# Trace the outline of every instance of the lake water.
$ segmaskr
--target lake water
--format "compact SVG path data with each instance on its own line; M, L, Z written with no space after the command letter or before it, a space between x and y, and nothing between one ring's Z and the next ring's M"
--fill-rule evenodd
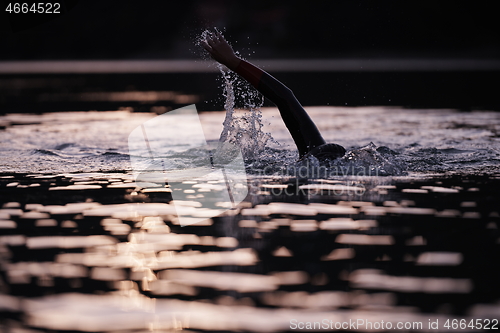
M422 175L436 173L487 174L496 172L500 164L500 115L493 111L462 112L455 110L420 110L388 107L307 107L308 111L327 141L340 144L353 154L355 162L370 163L379 168L384 163L391 167L381 175L417 174ZM148 113L130 113L126 111L104 112L73 112L40 114L11 114L0 116L0 122L5 128L0 131L0 152L1 162L0 169L4 172L19 172L28 173L49 172L53 173L131 170L128 143L128 137L134 128L157 115ZM297 158L296 149L288 132L275 108L263 108L261 133L270 133L276 142L268 139L266 152L251 158L272 164L279 160L281 165L293 165ZM207 142L219 139L225 114L221 112L200 113L200 118ZM363 153L359 148L368 146L371 142L374 149L384 147L377 151L384 159L377 162L373 151ZM183 142L170 143L169 148L182 147ZM254 146L257 142L247 138L247 146ZM339 164L345 167L349 166L347 159ZM167 135L175 128L165 129Z
M425 110L379 107L308 107L308 111L327 141L344 145L349 153L323 168L313 160L297 162L297 152L276 108L262 108L262 114L238 112L233 128L240 129L244 166L243 197L219 195L238 188L227 183L238 169L229 166L217 179L214 167L198 159L206 150L190 147L191 139L200 135L198 124L183 124L185 130L159 127L171 140L158 149L154 136L149 136L149 148L141 154L129 151L129 135L147 121L155 120L156 114L123 111L34 114L11 114L0 116L0 271L0 330L8 332L170 332L176 330L215 332L239 331L260 332L315 331L404 331L427 332L474 331L499 328L500 272L496 266L500 259L499 168L499 113L486 111ZM225 112L200 113L199 118L207 143L217 142L222 131ZM151 167L164 163L161 171L190 172L172 182L156 176L145 179L131 161ZM208 178L194 177L192 171L207 168ZM163 168L168 161L175 169Z

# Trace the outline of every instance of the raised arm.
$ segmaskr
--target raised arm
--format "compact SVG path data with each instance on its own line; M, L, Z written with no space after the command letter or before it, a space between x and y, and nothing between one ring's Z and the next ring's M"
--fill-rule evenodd
M300 158L316 147L326 144L314 123L294 95L292 91L281 82L269 74L250 63L238 57L219 31L207 33L206 40L202 42L202 45L212 58L237 73L251 84L267 98L277 105L282 118L292 137L298 149Z

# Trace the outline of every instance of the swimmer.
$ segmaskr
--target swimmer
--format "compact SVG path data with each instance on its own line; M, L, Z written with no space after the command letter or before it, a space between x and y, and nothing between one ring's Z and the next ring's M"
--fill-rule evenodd
M220 32L216 31L215 33L210 32L202 43L203 47L211 56L215 60L241 76L277 106L282 118L292 137L298 149L300 160L311 155L321 160L338 158L344 156L346 151L344 147L333 143L326 143L313 121L296 98L291 90L271 75L248 62L238 57Z

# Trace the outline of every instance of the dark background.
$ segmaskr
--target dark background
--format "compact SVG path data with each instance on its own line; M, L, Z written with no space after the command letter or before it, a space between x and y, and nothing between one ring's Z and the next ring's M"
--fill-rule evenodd
M196 39L205 28L219 27L241 53L249 59L353 59L467 59L479 62L486 60L498 60L500 56L497 9L494 2L422 1L237 1L132 1L62 0L62 15L20 14L6 14L5 9L9 1L3 1L0 19L0 61L38 60L159 59L201 59L204 53L195 44ZM416 71L412 70L367 72L360 71L316 73L279 73L278 77L291 87L305 105L395 105L413 107L455 107L465 109L483 108L500 109L495 90L499 67L490 70ZM63 84L66 90L76 93L80 91L171 90L200 95L200 100L209 100L206 109L220 109L221 104L215 95L220 93L213 73L195 74L79 75L81 85L73 87L68 80ZM12 79L55 78L66 80L70 75L0 75L0 106L9 112L33 107L40 92L18 85L15 92L11 86ZM38 108L58 109L71 108L68 104L49 104L37 103ZM23 97L34 95L31 105L25 97L22 104L12 94ZM151 105L131 103L138 110L147 110ZM51 91L56 91L59 87L49 84ZM85 105L76 107L86 109L93 107ZM164 83L176 81L178 86ZM93 108L105 108L96 104Z
M63 0L63 9L66 13L46 22L52 15L28 14L6 14L2 7L1 34L2 49L0 59L154 59L193 58L197 56L192 50L195 37L205 28L217 27L226 30L229 38L255 50L258 58L276 58L376 56L436 56L496 58L500 55L498 20L498 12L495 3L448 1L264 1L227 1L222 0L204 1L136 1ZM3 8L11 1L2 1Z

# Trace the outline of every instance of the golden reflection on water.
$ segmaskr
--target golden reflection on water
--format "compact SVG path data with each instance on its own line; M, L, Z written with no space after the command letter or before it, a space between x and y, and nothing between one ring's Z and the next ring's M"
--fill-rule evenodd
M34 283L40 288L55 288L62 278L75 290L37 297L22 297L0 294L0 309L26 313L26 323L36 328L92 332L99 331L144 331L197 330L274 332L291 330L292 321L308 323L331 323L361 320L391 323L404 322L423 322L460 318L445 312L422 312L418 307L401 304L401 299L418 295L469 295L477 286L469 276L436 276L431 269L460 269L467 259L460 251L428 247L433 234L424 228L418 233L399 234L393 230L408 219L417 225L429 217L445 222L455 219L481 219L476 201L466 200L451 208L417 206L419 200L384 197L397 189L392 185L376 185L369 190L378 198L383 196L383 200L371 201L354 193L360 188L336 181L299 186L321 200L305 202L247 201L234 208L227 202L215 202L216 207L233 208L218 217L200 205L194 196L185 201L112 203L82 202L54 205L7 203L0 209L0 229L11 233L0 236L0 254L9 253L10 249L24 248L28 251L55 251L53 261L27 261L7 262L3 267L6 283L12 286L29 286ZM92 175L74 176L73 184L52 186L48 190L72 192L94 190L101 186L129 193L165 195L176 189L168 186L140 188L126 176L109 178L106 184L96 184ZM462 193L460 188L437 186L423 186L418 188L400 190L408 195L422 195L424 191L448 196ZM32 223L38 231L61 227L65 234L17 234L23 223ZM179 210L196 218L207 214L210 218L182 228L176 218ZM475 316L497 314L500 309L495 305L475 304L469 311ZM221 191L221 184L192 182L193 194ZM80 289L90 281L107 286L98 294L87 294ZM101 234L80 235L80 231L88 223L95 223ZM289 185L263 182L260 187L268 190L285 190ZM345 194L336 200L326 196L324 191L341 191ZM488 230L496 230L490 222Z

